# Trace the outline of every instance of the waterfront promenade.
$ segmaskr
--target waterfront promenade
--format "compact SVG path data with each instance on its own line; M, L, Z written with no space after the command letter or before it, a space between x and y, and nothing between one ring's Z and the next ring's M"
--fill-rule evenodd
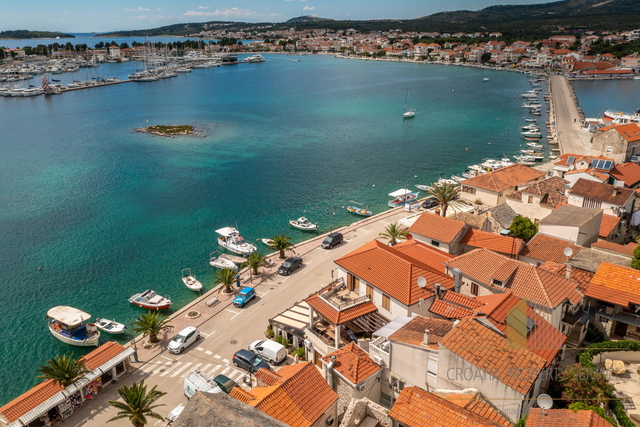
M562 75L551 75L549 81L551 96L551 103L552 107L550 113L549 122L555 122L555 129L562 153L589 154L591 144L590 140L592 135L581 127L581 121L576 98L566 78Z

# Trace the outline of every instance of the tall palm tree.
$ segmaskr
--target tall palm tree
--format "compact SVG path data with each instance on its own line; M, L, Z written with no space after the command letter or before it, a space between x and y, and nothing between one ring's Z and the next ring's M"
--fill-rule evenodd
M291 238L286 236L286 232L281 235L274 235L272 239L272 243L268 246L270 250L279 251L279 258L284 260L285 256L285 251L293 250L294 246L291 242Z
M88 370L84 365L82 359L73 359L74 352L69 355L58 355L47 361L45 365L44 365L37 369L40 374L37 378L45 379L53 379L61 386L65 388L71 385L83 376Z
M396 245L400 239L406 238L408 232L406 228L403 228L396 223L390 224L386 227L384 232L379 233L379 237L383 238L388 240L388 245L392 246Z
M432 187L428 191L435 199L439 204L441 208L441 216L446 216L446 212L451 202L459 196L460 192L460 185L446 182L444 183L434 183Z
M158 336L161 332L170 330L174 327L169 324L170 319L157 311L149 311L148 313L140 315L137 321L133 322L133 331L137 333L141 333L145 336L149 336L149 343L155 343L159 342Z
M123 386L117 390L124 402L116 401L108 401L109 404L119 410L118 414L106 422L110 422L124 418L128 418L134 427L144 427L147 423L147 417L149 417L164 421L164 417L152 410L161 406L165 406L164 404L156 405L152 405L155 401L168 393L156 390L156 386L147 392L147 387L142 379L141 383L134 382L131 387Z
M221 285L219 292L224 290L225 293L231 293L233 290L233 284L235 283L237 274L234 270L230 269L217 269L214 275L214 281Z
M267 266L266 259L261 253L256 251L251 253L248 257L246 263L245 261L244 266L248 266L252 271L253 275L259 275L259 267Z

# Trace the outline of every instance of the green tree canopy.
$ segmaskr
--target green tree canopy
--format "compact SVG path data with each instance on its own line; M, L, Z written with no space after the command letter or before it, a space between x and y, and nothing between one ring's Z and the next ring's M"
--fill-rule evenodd
M530 240L538 231L538 225L533 222L528 217L517 216L513 221L509 229L513 237L519 238L525 240Z
M60 385L65 388L71 385L83 376L88 371L81 359L73 359L73 352L69 355L58 355L47 361L45 365L41 366L37 371L41 374L36 378L47 379L53 379Z
M279 258L284 260L285 256L285 251L290 251L294 249L294 245L291 242L291 238L286 236L286 233L279 235L274 235L271 243L269 247L270 250L279 251Z
M233 290L233 284L235 284L237 272L231 269L217 269L213 277L215 282L221 285L219 292L224 290L227 293L231 293Z
M608 401L607 393L612 390L612 387L607 381L605 376L596 369L584 366L577 363L567 367L562 373L558 380L562 388L562 397L568 404L582 403L588 406L600 406Z
M124 402L116 401L108 401L109 404L119 410L117 415L106 422L128 418L134 427L143 427L148 424L147 417L149 417L164 421L164 417L153 410L165 404L153 405L156 400L168 393L159 391L155 387L148 391L143 379L140 383L134 382L131 387L123 386L117 390Z
M446 213L452 201L458 197L460 193L460 186L449 182L445 182L443 183L435 183L428 191L439 204L441 208L441 216L446 216Z
M640 271L640 246L637 246L634 250L634 256L632 260L631 261L631 267L635 269L639 269Z
M402 239L406 238L408 231L407 229L399 226L397 222L390 224L386 227L384 232L379 233L379 237L386 239L389 245L392 246L396 245Z
M158 336L161 332L170 330L174 327L169 324L170 319L157 311L149 311L149 312L140 316L133 324L133 328L134 332L143 334L143 336L149 336L149 343L155 343L159 342Z

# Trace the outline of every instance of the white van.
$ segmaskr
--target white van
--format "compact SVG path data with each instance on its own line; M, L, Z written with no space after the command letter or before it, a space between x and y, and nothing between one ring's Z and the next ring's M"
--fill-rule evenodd
M272 364L278 364L282 362L286 359L288 353L286 348L282 345L272 340L259 340L254 342L249 346L249 350L255 353Z
M196 391L208 393L220 393L224 391L209 377L200 370L194 370L185 377L184 382L184 393L187 398L190 399Z

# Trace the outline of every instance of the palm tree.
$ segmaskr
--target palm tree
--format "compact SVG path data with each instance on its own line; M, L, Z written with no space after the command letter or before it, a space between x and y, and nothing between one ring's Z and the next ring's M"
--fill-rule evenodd
M142 379L141 383L134 382L131 387L123 386L118 389L118 392L124 401L124 403L119 401L108 401L109 404L119 410L118 414L106 422L109 422L124 418L128 418L134 427L144 427L147 423L147 417L149 417L164 421L164 417L153 411L155 408L166 405L151 405L158 399L168 393L157 391L155 386L147 392L147 387Z
M224 290L225 293L231 293L233 290L233 284L235 283L237 274L234 270L230 269L217 269L214 275L214 281L222 285L219 290L219 292Z
M133 322L133 331L137 333L141 333L145 336L149 336L149 343L155 343L159 342L158 336L161 332L170 330L174 327L169 324L170 319L157 311L149 311L148 313L140 315L137 321Z
M399 226L397 222L396 223L390 224L386 227L384 232L379 233L379 237L383 238L388 239L388 245L392 246L396 245L400 239L406 238L408 233L407 229Z
M451 202L459 196L460 192L460 188L458 184L455 184L446 182L444 183L434 183L432 187L428 191L435 199L441 207L441 216L446 216L446 212Z
M291 238L286 236L286 232L281 235L274 235L271 243L269 246L269 250L279 251L279 258L284 260L285 256L285 251L291 250L295 247L291 242Z
M73 352L69 356L65 355L59 355L47 361L45 365L41 366L37 371L41 374L36 378L47 379L53 379L61 386L65 388L71 385L81 378L85 373L89 372L82 361L82 359L73 360Z
M252 252L248 257L246 262L242 265L250 267L253 275L259 275L259 267L266 266L266 257L262 256L260 252Z

